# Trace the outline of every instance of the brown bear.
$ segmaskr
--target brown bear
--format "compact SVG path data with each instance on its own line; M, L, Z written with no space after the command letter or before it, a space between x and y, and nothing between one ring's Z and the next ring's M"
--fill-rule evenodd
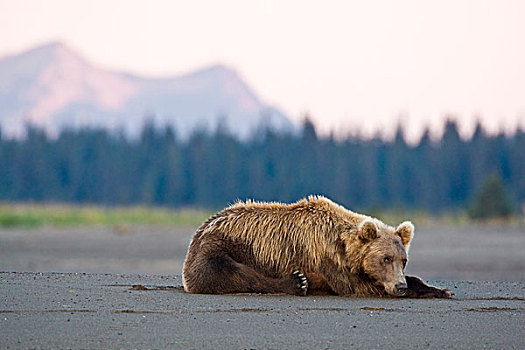
M407 261L407 254L414 230L412 223L404 222L395 229L376 219L350 211L322 196L310 196L292 204L270 203L249 201L236 203L211 217L198 228L190 244L183 268L183 282L185 291L191 293L217 294L250 292L255 293L283 293L297 295L328 293L345 296L448 297L454 295L451 291L430 286L417 277L405 276L404 271Z

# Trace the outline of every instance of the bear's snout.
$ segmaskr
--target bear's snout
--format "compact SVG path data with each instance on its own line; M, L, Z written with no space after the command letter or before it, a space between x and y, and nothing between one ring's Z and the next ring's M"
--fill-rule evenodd
M395 291L398 296L402 296L407 294L406 293L408 292L408 287L406 283L399 283L395 285Z

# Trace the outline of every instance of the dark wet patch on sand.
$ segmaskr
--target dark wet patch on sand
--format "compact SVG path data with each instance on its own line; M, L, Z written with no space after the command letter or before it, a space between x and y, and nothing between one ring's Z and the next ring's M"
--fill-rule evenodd
M105 285L103 286L110 287L128 287L128 290L135 291L173 291L184 292L184 288L181 286L147 286L140 284L111 284L109 285Z
M449 300L464 301L525 301L525 298L521 297L480 297L478 298L452 298Z
M464 311L471 312L490 312L509 311L523 311L523 309L514 308L504 307L481 307L477 308L470 308Z
M147 287L143 285L139 284L135 284L137 285L132 285L130 289L128 290L143 291L156 291L161 290L184 291L183 287L181 286L155 286Z
M406 312L410 310L399 309L385 308L379 307L381 308L367 307L362 307L361 310L368 311L374 311L391 312Z

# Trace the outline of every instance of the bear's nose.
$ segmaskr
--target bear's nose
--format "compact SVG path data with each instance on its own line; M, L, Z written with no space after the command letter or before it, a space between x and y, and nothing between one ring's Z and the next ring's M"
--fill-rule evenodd
M407 293L408 288L406 283L399 283L395 285L395 289L397 294L399 295L403 295Z

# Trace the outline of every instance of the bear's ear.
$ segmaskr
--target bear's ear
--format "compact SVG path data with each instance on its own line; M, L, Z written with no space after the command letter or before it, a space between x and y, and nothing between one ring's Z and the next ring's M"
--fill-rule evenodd
M371 241L377 238L378 236L377 227L374 222L368 219L366 219L360 223L358 227L358 234L360 238L364 241Z
M401 241L407 252L414 233L414 226L411 222L407 221L406 221L402 223L396 228L396 233L401 239Z

